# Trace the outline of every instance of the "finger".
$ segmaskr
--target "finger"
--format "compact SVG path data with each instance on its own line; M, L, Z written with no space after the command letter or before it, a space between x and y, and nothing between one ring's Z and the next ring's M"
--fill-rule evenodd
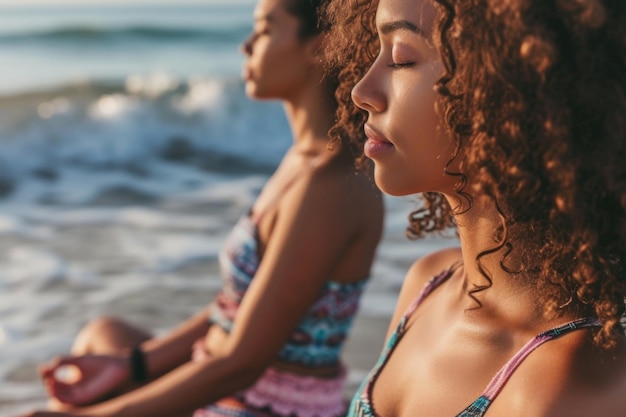
M68 386L67 384L59 383L51 383L49 386L49 393L51 397L64 404L77 405L76 400L76 393L77 387Z
M56 357L48 363L41 365L39 368L40 375L44 376L52 374L61 366L69 364L70 357Z
M62 402L57 396L58 388L57 389L58 384L57 384L55 379L49 378L45 380L44 381L44 387L48 396L51 398L55 399Z
M38 372L40 376L42 379L46 379L54 376L54 373L56 369L56 367L51 365L52 364L43 364L38 367Z
M98 397L89 387L79 383L77 384L69 384L56 380L50 384L50 392L52 397L64 404L78 406L87 405L97 399Z

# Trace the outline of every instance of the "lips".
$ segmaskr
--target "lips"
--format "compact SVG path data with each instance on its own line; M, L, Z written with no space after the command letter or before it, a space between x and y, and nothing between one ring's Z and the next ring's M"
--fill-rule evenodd
M246 66L242 69L242 77L244 81L246 81L250 80L252 76L252 72L250 68Z
M369 158L374 159L381 156L386 152L394 148L393 144L382 135L375 130L371 125L365 124L364 131L368 139L364 146L364 151L365 155Z

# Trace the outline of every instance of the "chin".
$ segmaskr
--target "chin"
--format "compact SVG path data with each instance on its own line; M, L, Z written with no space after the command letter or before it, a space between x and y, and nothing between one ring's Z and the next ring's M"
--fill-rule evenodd
M245 91L248 97L256 99L257 97L258 99L258 90L254 84L253 84L249 81L247 81L245 85Z
M261 90L255 85L253 85L247 84L245 90L248 97L252 99L259 100L269 100L276 99L276 97Z
M375 182L379 189L385 193L392 196L403 196L410 195L415 193L407 187L405 183L397 178L393 178L383 173L376 169L375 172Z

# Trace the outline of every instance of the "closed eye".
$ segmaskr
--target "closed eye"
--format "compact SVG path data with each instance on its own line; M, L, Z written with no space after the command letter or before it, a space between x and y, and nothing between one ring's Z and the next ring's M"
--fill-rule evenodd
M416 63L416 62L409 61L411 62L394 63L388 64L388 68L389 67L393 69L398 69L409 68L413 67Z

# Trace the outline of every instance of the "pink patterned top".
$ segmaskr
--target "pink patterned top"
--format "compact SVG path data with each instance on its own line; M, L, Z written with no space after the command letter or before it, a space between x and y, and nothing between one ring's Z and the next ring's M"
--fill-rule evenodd
M600 325L598 320L591 318L582 318L546 331L536 336L520 349L500 370L494 377L483 392L484 393L455 417L482 417L503 388L510 377L527 356L544 343L578 329ZM456 268L452 267L430 280L419 295L407 309L394 332L390 337L377 363L354 396L348 412L347 417L379 417L376 413L371 398L372 390L377 378L388 359L406 331L406 326L409 319L424 299L435 289L449 278ZM419 410L416 410L415 415L419 417Z

